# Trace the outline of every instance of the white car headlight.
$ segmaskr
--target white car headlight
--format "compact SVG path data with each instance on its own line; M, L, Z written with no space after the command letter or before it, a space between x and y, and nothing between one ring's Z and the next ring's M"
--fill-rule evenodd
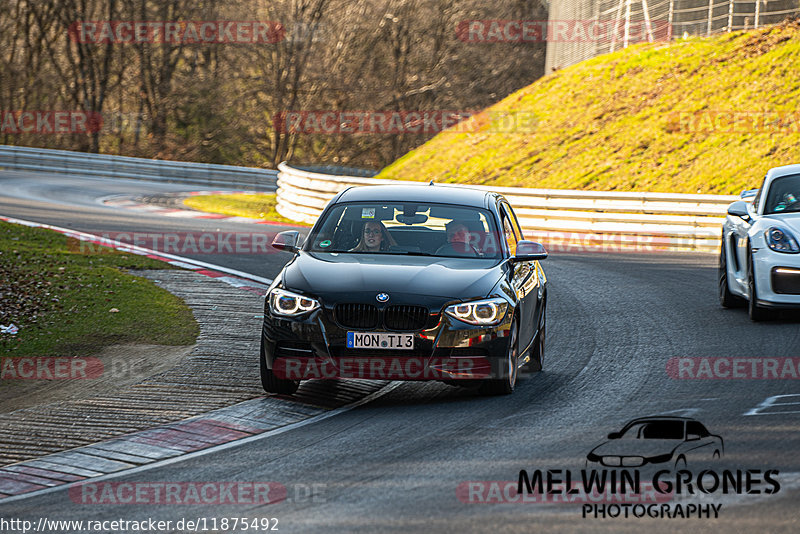
M269 302L271 312L276 315L290 317L296 317L310 312L320 307L319 302L315 299L311 298L283 289L275 288L269 294Z
M768 247L772 250L777 252L793 254L800 253L800 248L796 239L792 233L784 228L776 227L772 227L765 231L765 240Z
M445 310L446 314L460 321L474 325L489 326L498 324L504 319L508 306L508 302L501 298L493 298L448 306Z

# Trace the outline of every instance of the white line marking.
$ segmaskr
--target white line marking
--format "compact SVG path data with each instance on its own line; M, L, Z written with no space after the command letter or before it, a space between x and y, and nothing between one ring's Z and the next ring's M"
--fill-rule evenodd
M778 400L783 398L792 397L800 398L800 394L788 394L784 395L778 395L767 398L754 408L743 414L744 416L765 415L779 415L795 413L800 413L800 411L795 410L791 411L763 412L763 410L771 407L800 405L800 402L775 402Z

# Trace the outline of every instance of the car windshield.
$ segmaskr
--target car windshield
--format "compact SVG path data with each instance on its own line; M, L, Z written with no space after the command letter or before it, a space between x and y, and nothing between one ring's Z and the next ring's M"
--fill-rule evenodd
M683 439L684 425L683 421L650 421L634 424L624 431L623 437L631 439Z
M305 251L335 253L415 255L422 256L502 259L501 239L491 213L484 209L444 204L425 204L406 202L380 203L359 202L338 204L324 215L307 241Z
M765 207L764 214L768 214L792 212L796 212L800 211L800 175L792 175L775 179L770 185Z

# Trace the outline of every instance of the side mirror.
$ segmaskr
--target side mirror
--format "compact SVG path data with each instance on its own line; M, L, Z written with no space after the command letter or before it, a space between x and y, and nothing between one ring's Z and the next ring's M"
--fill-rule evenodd
M620 439L621 435L619 432L611 432L613 433L609 433L607 437L608 439L613 440Z
M700 438L702 437L698 434L694 434L690 433L688 434L687 435L687 441L694 441L702 439Z
M518 242L516 250L516 253L511 260L520 262L524 261L543 260L547 258L548 254L543 245L532 241L523 240Z
M747 209L748 203L744 201L740 200L734 202L729 206L727 211L728 215L739 217L746 222L750 222L751 219Z
M271 246L276 249L294 253L299 251L300 235L298 231L285 231L277 234L272 241Z

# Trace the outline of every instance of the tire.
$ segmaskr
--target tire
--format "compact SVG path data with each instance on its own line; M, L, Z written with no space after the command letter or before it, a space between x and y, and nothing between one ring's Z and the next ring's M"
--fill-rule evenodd
M529 365L530 370L535 372L543 370L543 363L545 351L546 339L546 300L544 300L542 306L542 310L539 328L536 338L534 342L533 353Z
M272 370L267 368L264 344L262 338L260 353L260 371L262 387L268 393L291 395L296 392L300 384L300 380L281 379L274 374Z
M751 320L755 322L766 320L769 316L769 311L757 304L757 288L755 279L752 252L750 251L748 255L747 272L748 288L749 292L748 307L748 313Z
M718 295L721 306L727 308L733 308L742 307L744 303L744 300L731 292L729 288L727 266L727 256L725 243L723 238L723 241L720 253L718 275Z
M483 394L490 395L507 395L513 393L516 382L518 371L518 328L516 319L512 322L511 331L511 337L506 357L503 359L500 371L501 377L496 379L492 379L484 380L480 389Z

